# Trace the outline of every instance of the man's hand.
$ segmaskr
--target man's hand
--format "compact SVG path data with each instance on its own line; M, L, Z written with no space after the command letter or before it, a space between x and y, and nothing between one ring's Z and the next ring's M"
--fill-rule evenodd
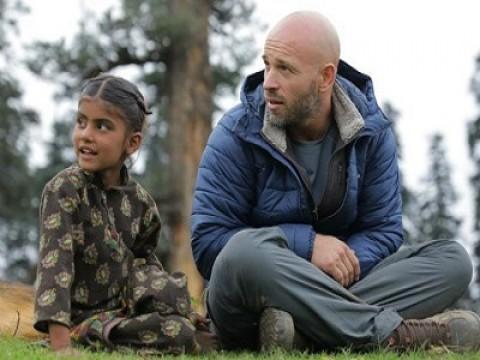
M342 241L332 236L317 234L314 241L311 263L332 277L344 287L347 287L354 282L359 280L360 274L360 268L358 259L353 251Z

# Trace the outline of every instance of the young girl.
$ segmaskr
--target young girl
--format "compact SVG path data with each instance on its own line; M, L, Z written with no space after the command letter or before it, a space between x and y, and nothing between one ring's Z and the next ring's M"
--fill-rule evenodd
M170 353L196 353L216 349L216 337L209 332L206 320L192 311L184 273L175 273L170 275L163 270L154 253L161 225L159 215L153 199L142 187L129 177L124 161L139 149L142 141L142 131L146 114L150 114L142 96L136 86L121 78L109 75L101 75L87 81L82 88L72 140L78 163L62 171L49 181L43 190L40 213L40 257L37 272L34 327L39 331L48 332L52 349L56 351L71 351L71 338L79 343L94 346L99 344L111 347L122 345Z

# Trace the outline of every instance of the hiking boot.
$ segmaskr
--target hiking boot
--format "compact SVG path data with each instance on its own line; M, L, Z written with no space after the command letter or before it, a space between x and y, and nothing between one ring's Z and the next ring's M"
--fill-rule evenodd
M307 350L310 348L306 340L299 332L295 330L293 319L289 313L275 308L266 308L261 315L259 325L259 340L260 350L263 352L270 352L276 349L280 349L285 351L300 350Z
M438 314L432 317L420 320L404 320L385 341L385 345L390 348L400 350L405 350L426 349L437 346L442 346L453 351L463 351L476 350L480 349L480 318L476 313L469 311L455 310Z

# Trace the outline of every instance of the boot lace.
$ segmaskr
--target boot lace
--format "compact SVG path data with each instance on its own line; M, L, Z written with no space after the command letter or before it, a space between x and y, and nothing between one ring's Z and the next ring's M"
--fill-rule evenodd
M447 325L441 322L426 319L422 320L415 320L405 320L395 329L393 334L387 340L387 346L389 347L403 349L424 349L433 346L441 346L449 343L450 336Z

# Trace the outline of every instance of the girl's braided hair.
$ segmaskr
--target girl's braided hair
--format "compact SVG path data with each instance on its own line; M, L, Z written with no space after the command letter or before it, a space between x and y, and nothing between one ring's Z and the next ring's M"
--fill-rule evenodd
M99 98L113 105L121 110L132 131L137 132L143 130L146 115L151 114L146 104L143 96L137 87L130 82L122 78L108 74L101 74L93 78L87 79L81 87L81 97L86 96L95 98Z

